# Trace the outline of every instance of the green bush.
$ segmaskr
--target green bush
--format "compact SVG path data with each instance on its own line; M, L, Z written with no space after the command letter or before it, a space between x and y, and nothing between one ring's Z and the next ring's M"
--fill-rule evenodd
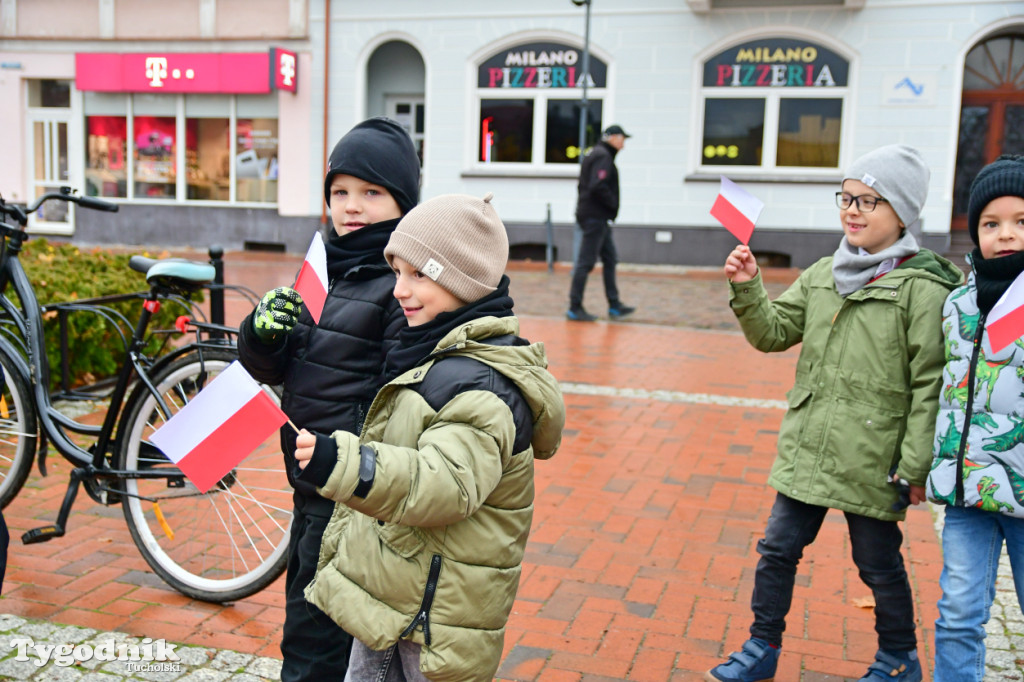
M34 288L40 305L81 300L95 297L146 291L148 287L144 275L128 268L129 254L116 254L97 248L83 250L71 244L48 241L44 238L34 237L25 243L20 260ZM142 298L106 304L127 318L127 326L122 321L116 329L108 319L89 311L74 311L68 314L68 352L71 386L82 386L116 374L125 357L125 340L130 339L142 305ZM58 314L55 310L44 313L44 327L51 374L51 389L58 387L60 380L60 347ZM166 301L151 323L150 329L173 329L175 319L188 311L180 305ZM154 334L147 345L146 353L155 353L181 335ZM166 257L165 252L152 257Z

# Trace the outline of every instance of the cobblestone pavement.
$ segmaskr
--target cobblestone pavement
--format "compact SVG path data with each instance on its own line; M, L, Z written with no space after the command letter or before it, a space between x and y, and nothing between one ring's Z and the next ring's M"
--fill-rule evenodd
M764 356L751 349L736 329L720 273L715 269L623 268L619 281L623 300L640 308L628 322L569 323L564 318L569 267L517 263L509 269L524 336L545 342L553 373L562 383L569 414L562 449L553 460L538 463L536 512L520 588L507 631L499 680L601 682L607 680L694 681L746 638L757 541L774 497L765 484L797 351ZM196 602L167 588L140 559L118 509L99 507L80 495L65 539L25 547L16 540L25 529L51 521L64 491L69 466L51 457L49 478L33 473L25 488L5 511L13 539L0 613L0 665L0 679L111 682L122 680L278 680L284 579L248 599L227 606ZM850 559L843 516L831 513L801 566L777 681L824 682L859 679L876 650L872 610ZM911 510L904 527L908 565L917 603L921 657L930 673L941 551L937 533L942 513L920 506ZM1024 680L1024 623L1004 561L989 629L989 681ZM290 281L302 257L261 254L227 254L227 281L244 283L259 293ZM599 271L590 278L585 304L595 313L604 313ZM780 292L796 274L792 270L765 271L772 295ZM252 307L238 295L228 296L228 322L237 323Z

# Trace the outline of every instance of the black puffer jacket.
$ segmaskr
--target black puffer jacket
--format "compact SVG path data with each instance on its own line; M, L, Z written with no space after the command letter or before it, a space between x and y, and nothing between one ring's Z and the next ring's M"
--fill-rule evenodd
M576 211L577 222L582 222L589 219L615 220L619 211L620 197L618 172L613 160L618 151L605 141L599 141L584 158L581 165L578 187L578 201Z
M370 405L380 387L386 383L385 360L387 353L396 345L399 331L407 326L400 306L393 295L394 276L383 256L383 248L398 220L374 224L342 237L332 236L328 242L329 291L319 325L315 325L307 310L303 307L297 327L277 346L261 343L253 330L253 312L240 325L239 350L241 363L257 380L270 385L283 384L282 409L297 427L327 433L340 429L358 434ZM314 486L293 478L295 432L289 424L281 428L281 443L289 479L296 491L296 503L309 513L331 514L334 504L316 494Z

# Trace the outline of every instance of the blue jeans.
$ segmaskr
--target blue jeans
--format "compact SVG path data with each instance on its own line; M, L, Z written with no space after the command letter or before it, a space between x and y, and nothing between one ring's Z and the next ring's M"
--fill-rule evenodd
M936 622L935 641L936 652L934 682L967 681L982 681L985 670L985 625L989 619L991 606L995 596L995 587L999 560L1005 539L1019 604L1024 605L1024 519L975 509L946 506L942 538L944 562L940 583L942 595L938 603L939 617Z
M776 646L781 646L786 617L791 606L797 568L805 547L814 541L828 511L827 507L805 504L779 493L773 506L763 539L758 542L757 550L761 557L757 566L751 605L755 620L750 630L752 636L763 639ZM892 651L903 651L917 649L912 595L901 552L903 537L897 522L880 520L844 511L849 530L853 559L862 581L872 590L875 601L876 630L880 648Z
M374 651L358 640L354 640L344 682L428 682L419 669L419 663L421 646L407 640L400 640L393 646L383 651Z

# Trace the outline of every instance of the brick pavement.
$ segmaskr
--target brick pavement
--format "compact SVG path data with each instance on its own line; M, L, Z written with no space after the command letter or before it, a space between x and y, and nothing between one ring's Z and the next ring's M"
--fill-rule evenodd
M508 627L499 679L528 681L693 680L746 638L756 544L774 497L764 484L772 460L784 393L791 383L796 351L766 356L749 348L732 321L719 273L707 270L625 269L620 280L624 301L641 306L632 323L571 324L562 318L569 271L526 265L512 268L513 291L525 336L546 343L553 373L564 383L568 416L563 447L553 460L538 463L536 512L520 589ZM193 601L170 590L149 571L130 539L119 508L102 508L80 495L67 537L31 547L16 542L22 531L53 519L64 489L69 465L51 456L51 475L44 480L34 471L25 489L4 513L14 536L0 614L0 668L0 678L81 679L91 682L116 679L117 664L36 669L3 653L7 636L27 629L42 638L88 641L114 631L118 637L162 638L189 646L191 679L274 679L283 612L283 579L254 597L226 606ZM857 679L870 662L876 647L868 595L851 562L842 515L833 513L801 565L777 680L815 682ZM907 560L918 604L922 660L929 663L941 557L932 514L924 507L911 510L905 527ZM228 254L227 280L245 282L258 292L286 283L301 259L266 254ZM992 676L995 681L1021 679L1018 647L1023 620L1012 606L998 612L997 622L1018 635L1002 636L1000 662L1018 670ZM251 307L236 296L228 296L228 320L236 322ZM586 301L600 302L600 278L592 275ZM793 273L772 271L772 289L782 289ZM153 673L141 679L176 679L176 673Z

